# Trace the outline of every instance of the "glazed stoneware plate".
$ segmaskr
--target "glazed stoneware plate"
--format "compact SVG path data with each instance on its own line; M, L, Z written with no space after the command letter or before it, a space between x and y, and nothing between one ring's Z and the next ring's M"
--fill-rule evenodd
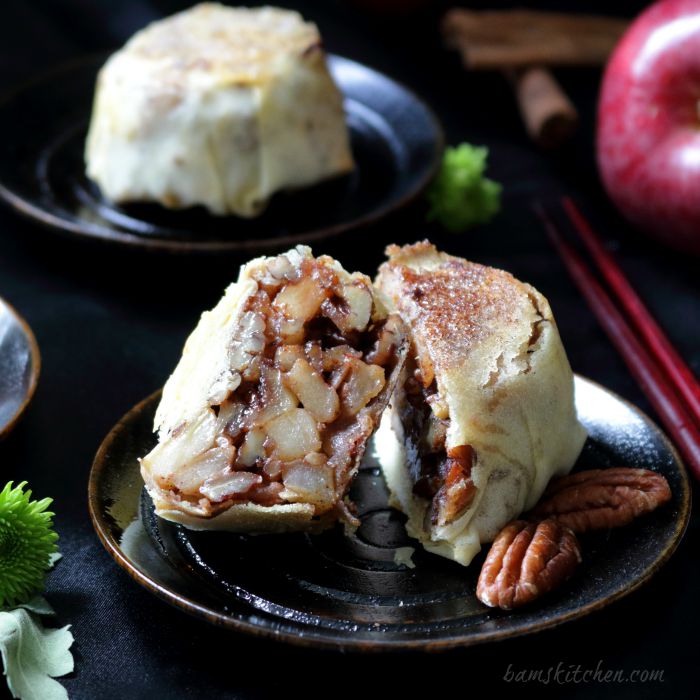
M0 439L6 437L19 420L33 396L38 380L40 368L40 357L37 343L29 326L9 304L0 297Z
M155 204L116 206L103 199L97 186L86 178L83 154L97 73L105 57L76 63L47 75L10 95L0 105L0 129L5 136L0 143L0 196L19 212L52 229L74 236L133 246L185 253L219 253L227 251L267 251L320 240L375 221L409 203L423 191L437 170L443 149L442 129L430 109L410 91L384 75L351 60L330 55L328 64L345 97L345 106L356 168L352 174L306 189L276 195L265 212L254 220L209 215L202 207L172 212Z
M625 528L582 536L583 563L565 586L528 607L508 613L487 608L474 597L483 551L468 569L416 548L411 569L396 556L397 549L417 545L405 535L403 516L387 506L387 492L379 469L366 460L350 493L358 508L361 525L354 535L337 526L319 535L292 534L264 536L192 531L157 518L140 476L137 458L146 454L155 443L151 425L160 394L155 394L131 410L108 435L97 454L90 477L89 504L94 525L106 549L135 580L162 599L191 614L224 627L306 645L372 651L408 648L439 649L470 645L538 631L586 615L637 589L667 561L682 537L689 516L690 493L687 475L673 446L653 422L633 406L592 381L576 377L576 400L579 414L590 435L575 470L620 465L649 468L666 476L673 494L672 502Z

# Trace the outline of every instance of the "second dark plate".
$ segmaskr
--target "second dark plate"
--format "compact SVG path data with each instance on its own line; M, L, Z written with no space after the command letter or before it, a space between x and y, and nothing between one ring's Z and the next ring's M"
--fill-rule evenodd
M10 433L21 417L33 397L37 384L41 365L39 349L32 330L23 318L6 302L0 297L0 440Z
M263 215L253 220L234 217L214 217L201 207L172 212L152 203L118 207L103 199L97 187L85 177L83 153L97 73L105 57L82 61L50 73L13 93L0 104L0 196L15 209L42 224L65 234L144 248L184 253L213 253L229 251L263 252L321 240L379 219L409 203L426 187L438 168L444 144L440 124L430 109L408 89L378 72L356 62L336 56L329 56L329 67L343 94L356 168L352 174L307 189L275 195Z

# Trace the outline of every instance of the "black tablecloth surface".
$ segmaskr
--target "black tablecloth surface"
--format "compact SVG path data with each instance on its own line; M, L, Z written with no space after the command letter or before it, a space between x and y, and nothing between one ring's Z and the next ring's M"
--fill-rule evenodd
M437 655L415 654L364 656L304 650L224 632L171 608L131 581L103 549L90 524L85 496L92 457L108 430L127 409L161 385L178 359L183 341L202 310L212 306L244 260L182 260L73 243L40 229L4 208L0 211L0 293L24 315L35 331L44 358L40 386L24 421L0 447L2 480L28 480L37 496L53 496L63 558L48 578L47 596L58 612L57 624L72 624L76 670L63 680L72 698L84 700L119 698L237 698L281 696L442 697L511 692L529 696L625 698L696 697L699 521L695 518L672 561L643 589L586 619L526 638ZM574 370L603 384L652 413L648 404L565 273L529 208L531 199L573 194L616 249L625 271L696 372L700 370L700 295L697 259L669 252L642 238L618 218L600 191L593 160L593 124L599 71L567 70L558 75L582 112L582 127L574 143L554 155L541 154L525 137L507 82L496 75L466 75L457 57L441 49L436 26L441 2L416 20L386 21L359 12L340 0L290 3L318 22L329 50L380 69L418 91L438 112L451 144L464 140L490 146L490 174L504 184L504 210L490 225L459 236L440 235L422 226L414 212L323 246L347 267L373 274L386 242L411 242L429 234L447 251L507 269L536 286L549 298ZM39 71L83 54L116 48L136 29L187 4L167 1L15 0L0 7L0 87L4 88ZM664 670L663 683L509 683L504 677L511 669L546 669L559 665L569 669ZM642 3L561 2L561 8L634 14Z

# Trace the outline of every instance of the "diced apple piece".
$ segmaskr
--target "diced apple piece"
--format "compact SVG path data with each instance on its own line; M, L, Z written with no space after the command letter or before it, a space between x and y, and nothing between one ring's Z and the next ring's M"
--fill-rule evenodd
M280 338L284 343L297 344L303 341L305 334L304 326L305 322L304 319L300 318L289 320L282 318L279 323L278 328Z
M294 345L282 345L277 348L275 354L275 363L278 368L285 372L290 370L297 359L301 359L305 357L303 346L296 344Z
M352 330L363 331L367 326L370 320L372 308L372 297L370 291L364 283L357 283L343 286L342 291L342 295L349 308L349 312L346 323L348 330Z
M241 429L243 415L245 408L244 404L234 400L232 401L227 401L220 405L218 409L218 414L216 418L216 433L220 434L225 431L227 435L233 439L238 435Z
M232 370L225 370L219 377L210 388L208 399L209 405L218 405L224 402L238 387L241 381L241 374Z
M217 432L217 419L213 410L209 409L193 422L185 422L176 429L167 440L161 433L161 441L153 451L143 460L148 462L151 473L158 479L169 484L171 474L195 460L215 443Z
M286 461L303 458L307 453L320 451L321 442L315 420L308 411L298 408L294 408L270 421L266 426L266 430L269 442L270 456Z
M355 415L375 397L381 392L385 383L385 376L384 369L377 365L369 365L356 358L349 361L350 371L341 389L340 393L344 414L351 416Z
M369 322L372 308L372 297L368 288L362 283L343 285L341 289L336 291L336 296L323 302L321 309L323 314L332 321L341 332L348 333L355 331L363 331Z
M304 458L304 462L312 466L322 466L326 464L328 460L327 456L324 454L319 452L306 454Z
M337 417L339 410L339 399L335 390L326 384L322 376L305 360L299 359L294 364L292 368L285 376L286 383L293 391L307 411L318 421L324 423L330 422Z
M216 420L216 431L217 435L223 434L235 443L236 443L244 428L246 421L246 417L245 412L246 406L242 403L234 399L225 402L218 407L218 414Z
M283 464L279 459L267 458L263 464L262 470L269 479L274 481L281 477Z
M267 368L261 373L260 388L260 412L253 419L254 425L261 426L277 416L282 414L297 406L298 402L296 395L284 384L280 370L272 368Z
M273 302L273 306L281 313L279 328L280 337L287 343L297 343L303 340L303 329L305 323L316 315L321 305L328 295L329 291L321 287L312 277L304 277L295 282L290 282L278 293Z
M281 482L272 482L270 483L257 485L252 490L249 495L251 501L259 505L266 506L270 506L282 503L284 501L279 497L284 488Z
M323 371L331 371L343 365L343 364L347 358L353 358L360 359L362 354L348 345L339 345L326 349L323 353Z
M330 507L335 502L334 472L331 468L324 466L312 466L302 462L296 462L285 466L283 478L283 483L286 490L282 495L286 497L286 500L293 501L302 500L323 507Z
M373 419L368 412L359 414L354 421L340 421L324 432L322 449L325 454L332 455L331 459L334 464L351 464L358 453L363 454L367 441L374 431L375 427ZM346 472L344 479L350 477ZM343 483L338 485L342 487Z
M199 492L213 502L220 502L233 496L240 496L244 495L254 487L262 483L262 476L248 472L228 472L214 476L208 479L200 488Z
M296 282L287 284L277 295L273 302L273 306L281 310L287 320L295 320L308 321L316 315L322 303L328 295L328 291L320 287L312 277L304 277Z
M196 494L205 481L215 476L226 473L234 459L236 452L235 447L225 438L219 437L215 446L206 451L195 460L186 466L174 472L170 480L175 487L186 494Z
M264 447L264 443L266 435L262 428L254 428L247 432L242 444L239 449L236 462L238 466L251 467L255 465L258 459L264 458L265 454Z

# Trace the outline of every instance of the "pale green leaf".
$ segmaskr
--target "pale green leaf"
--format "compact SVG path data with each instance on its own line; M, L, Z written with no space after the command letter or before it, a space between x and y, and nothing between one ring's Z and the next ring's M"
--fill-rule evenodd
M23 700L66 700L68 696L65 690L53 677L65 675L73 670L73 657L69 650L73 642L73 637L68 626L58 629L47 629L30 610L44 613L53 612L47 602L40 598L36 598L23 606L10 610L0 611L0 650L9 689L14 697Z
M40 615L53 615L56 613L46 599L41 596L35 596L30 600L16 607L24 608L30 612Z

